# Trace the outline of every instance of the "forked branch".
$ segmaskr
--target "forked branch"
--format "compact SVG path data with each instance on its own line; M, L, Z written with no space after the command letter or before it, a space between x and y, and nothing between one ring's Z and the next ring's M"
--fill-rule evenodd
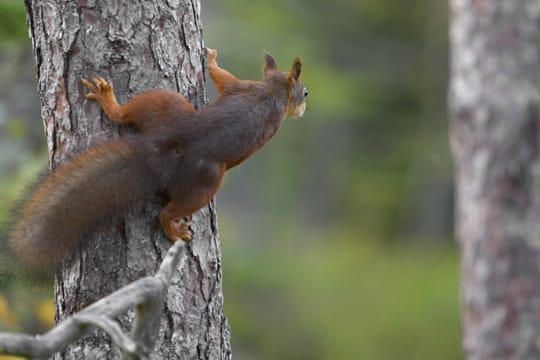
M36 359L48 358L54 353L60 351L83 336L98 328L108 333L112 340L124 353L124 358L135 359L143 359L149 357L157 337L164 300L172 275L178 266L182 267L185 256L185 242L177 241L170 248L157 273L153 276L149 276L138 280L101 299L69 318L63 321L45 334L35 336L18 333L0 333L0 354L18 355ZM135 308L135 319L130 336L125 335L114 318L132 308Z

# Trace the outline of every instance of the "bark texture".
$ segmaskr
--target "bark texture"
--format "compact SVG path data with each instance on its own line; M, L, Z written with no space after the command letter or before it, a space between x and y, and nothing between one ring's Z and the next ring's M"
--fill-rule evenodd
M102 76L112 81L121 103L133 95L152 88L177 89L197 107L205 103L202 30L200 20L200 4L198 0L116 1L46 1L26 0L29 24L36 61L38 87L51 167L56 168L76 153L103 139L131 132L126 128L119 128L103 115L97 103L85 100L80 77ZM176 359L217 359L230 358L230 333L223 311L221 257L215 209L212 203L193 216L194 239L188 249L184 267L177 270L167 297L156 352L157 358ZM162 234L156 217L166 200L157 196L154 200L135 209L119 224L107 232L99 234L56 269L55 295L56 299L56 321L62 320L102 297L139 278L155 273L170 244ZM58 355L54 359L91 358L117 358L119 354L105 335L88 336ZM133 313L128 313L119 320L126 330L133 319Z
M464 348L467 359L540 359L540 136L540 0L498 1L451 0L451 44L452 48L450 97L451 119L451 137L456 169L457 193L456 220L462 258L462 288Z

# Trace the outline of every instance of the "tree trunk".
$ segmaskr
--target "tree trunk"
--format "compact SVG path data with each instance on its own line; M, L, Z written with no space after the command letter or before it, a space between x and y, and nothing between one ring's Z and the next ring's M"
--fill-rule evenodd
M451 43L452 47L450 99L451 117L451 137L456 169L457 195L456 220L462 258L462 287L464 346L466 357L470 359L540 359L540 243L540 116L540 0L511 1L499 0L487 1L451 0Z
M200 19L200 4L198 0L136 2L124 1L109 2L101 0L76 2L55 0L45 2L27 0L28 19L36 60L38 87L51 167L55 168L74 155L98 141L132 131L126 128L120 129L104 116L98 104L84 99L85 91L79 79L101 76L111 80L121 103L136 94L152 88L177 89L198 107L205 102L202 33ZM214 204L210 205L193 215L194 239L189 247L184 268L177 270L166 300L156 352L158 359L230 359L230 333L223 311L221 257ZM170 244L162 234L157 221L158 212L167 200L156 195L155 199L131 212L120 224L98 235L57 268L55 288L56 321L62 320L98 299L139 278L155 273ZM119 355L106 336L99 334L87 337L57 355L55 359L88 358L110 359ZM125 330L129 329L134 313L128 313L119 320Z

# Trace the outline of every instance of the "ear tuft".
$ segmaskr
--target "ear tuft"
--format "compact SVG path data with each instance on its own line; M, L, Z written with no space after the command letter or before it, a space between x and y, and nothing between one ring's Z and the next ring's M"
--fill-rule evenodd
M268 71L269 70L275 70L277 69L277 65L275 60L271 54L267 52L265 52L264 57L265 62L264 67L264 72Z
M292 66L290 73L291 78L295 80L296 81L300 78L302 66L302 62L300 57L296 57Z

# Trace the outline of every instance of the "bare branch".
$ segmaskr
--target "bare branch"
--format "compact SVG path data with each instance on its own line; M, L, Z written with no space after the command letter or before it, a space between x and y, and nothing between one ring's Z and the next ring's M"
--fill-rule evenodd
M176 241L171 247L168 252L159 269L155 277L160 279L164 282L165 286L169 286L174 270L178 267L178 263L180 262L179 267L182 268L185 257L184 255L186 250L184 241Z
M98 315L94 316L88 315L81 315L76 317L79 322L88 324L101 329L106 332L117 345L125 352L132 353L136 353L137 349L137 345L134 341L124 334L121 328L118 323L107 317Z
M149 355L155 342L159 332L161 313L166 290L170 284L175 269L182 268L184 262L186 249L184 241L176 241L169 249L159 269L154 278L160 280L163 284L163 294L159 294L142 302L135 307L136 314L131 333L131 337L139 346L138 353L142 355ZM130 359L130 356L124 356L125 359Z
M185 244L181 240L173 244L169 250L156 275L140 279L118 290L84 309L62 322L45 334L33 336L25 334L9 333L0 333L0 354L6 354L24 356L32 358L46 358L59 351L91 331L99 328L106 332L111 338L129 358L147 357L152 350L157 337L163 304L166 292L175 269L183 265L185 254ZM130 337L123 333L118 323L112 320L117 316L135 307L135 318Z

